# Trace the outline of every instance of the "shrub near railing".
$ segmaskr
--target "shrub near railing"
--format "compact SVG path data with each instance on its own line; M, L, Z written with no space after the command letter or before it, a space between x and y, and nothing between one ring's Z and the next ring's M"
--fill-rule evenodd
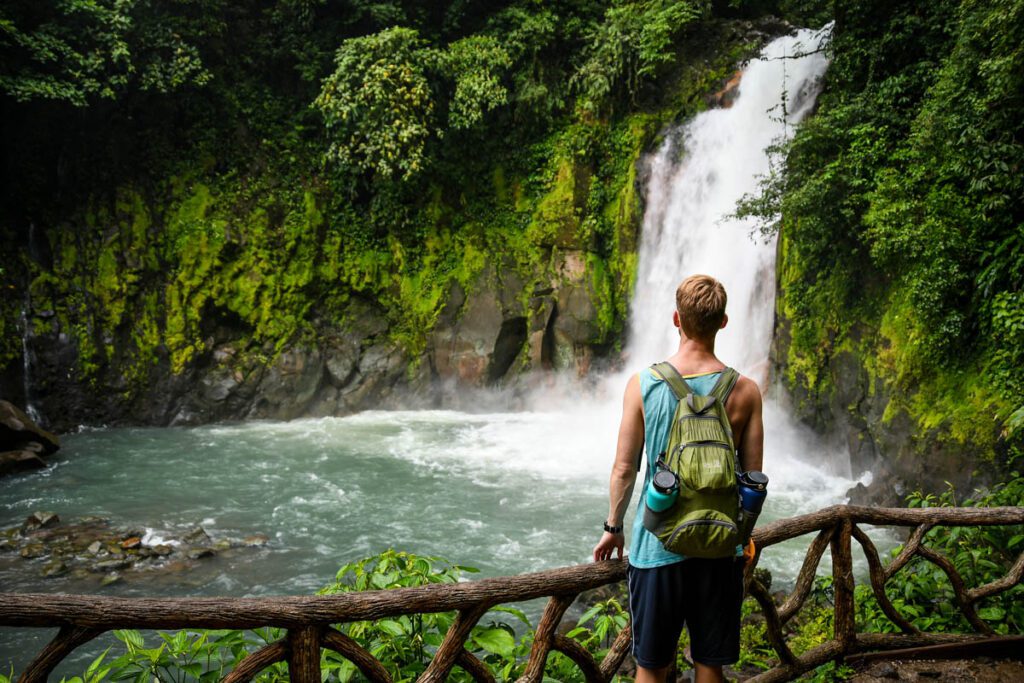
M1008 573L1024 549L1024 525L1002 525L998 526L937 526L927 531L922 540L927 547L948 559L967 586L981 586L997 580ZM960 632L972 630L972 625L957 607L957 596L949 577L942 567L919 556L911 560L903 570L893 576L888 585L894 607L918 630L933 632ZM958 501L955 490L951 487L939 495L916 492L907 497L907 507L918 509L937 508L987 508L1024 505L1024 477L1013 471L1008 481ZM1024 585L1019 583L1003 592L989 597L977 611L978 617L997 634L1024 634ZM868 585L857 586L858 630L869 632L896 632L900 629L886 617ZM892 551L892 559L896 559L903 550L902 546Z

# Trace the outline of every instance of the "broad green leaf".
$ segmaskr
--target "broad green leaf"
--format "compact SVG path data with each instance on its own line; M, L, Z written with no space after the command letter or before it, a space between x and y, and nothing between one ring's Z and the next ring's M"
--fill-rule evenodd
M383 631L393 636L401 636L406 635L406 631L400 622L388 619L383 619L377 622L377 626Z
M978 615L983 619L989 621L998 621L1003 619L1006 615L1005 610L996 606L984 607L978 611Z
M532 628L532 624L526 614L521 610L513 607L503 606L498 606L490 609L489 612L497 612L510 614L514 616L527 626Z
M132 648L139 649L144 646L144 640L140 633L136 630L114 630L114 636Z
M474 632L472 636L475 643L481 648L489 652L506 657L510 656L515 645L513 636L507 631L501 628L494 627Z

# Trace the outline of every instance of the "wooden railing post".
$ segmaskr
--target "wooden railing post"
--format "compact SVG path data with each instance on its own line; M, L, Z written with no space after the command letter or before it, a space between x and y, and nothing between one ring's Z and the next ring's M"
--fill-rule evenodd
M91 640L101 633L101 631L83 627L66 625L61 627L58 633L54 638L19 677L19 683L45 683L54 669L69 653L80 645Z
M551 648L558 624L565 612L575 599L576 594L564 595L555 595L550 598L535 632L534 640L529 658L523 674L517 683L539 683L543 678L546 660Z
M852 522L847 516L837 527L831 543L833 572L834 606L834 636L844 652L855 643L855 618L854 583L851 548Z
M442 683L447 680L452 668L456 663L474 626L487 611L489 607L486 603L482 603L476 607L459 611L454 622L449 629L430 663L418 680L418 683Z
M292 683L321 683L320 656L320 628L315 626L302 626L289 629L288 634L289 653L288 660L289 678Z

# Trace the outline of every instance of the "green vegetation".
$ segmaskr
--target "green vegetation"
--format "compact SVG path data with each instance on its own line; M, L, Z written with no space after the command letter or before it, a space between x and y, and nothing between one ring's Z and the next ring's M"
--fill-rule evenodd
M109 648L96 658L80 676L61 679L67 683L98 683L103 680L166 681L218 681L244 658L260 647L285 636L284 629L266 628L254 631L216 630L159 632L149 648L139 631L123 630L114 632L125 652L112 658ZM455 618L455 611L405 616L339 625L338 629L359 643L383 664L396 683L412 681L423 672ZM464 574L478 571L442 560L391 550L341 567L334 582L318 592L323 595L366 590L384 590L441 583L456 583ZM533 625L525 613L516 607L496 606L472 629L465 648L486 663L498 681L514 681L522 675L532 646ZM567 634L600 659L629 618L619 601L611 598L591 606ZM360 678L356 666L331 650L322 650L321 669L328 680L343 683ZM584 680L575 664L561 653L551 653L545 674L552 683ZM267 669L254 680L266 682L287 681L287 665L279 662ZM447 680L459 682L474 680L457 666ZM9 683L16 678L0 675L0 683Z
M764 216L766 229L779 230L782 241L780 309L792 327L787 359L788 381L811 395L828 396L834 389L825 369L839 351L853 351L874 381L879 379L891 397L884 419L908 413L921 436L930 435L972 448L983 460L1013 462L1024 450L1024 297L1024 223L1022 219L1024 144L1024 4L1018 0L887 3L871 1L836 4L836 26L830 49L833 59L817 112L783 148L787 171L767 180L764 194L748 203L745 210Z
M4 171L0 237L21 249L5 251L0 286L24 295L3 300L0 366L19 361L20 310L30 299L35 334L65 333L78 347L74 378L111 387L127 397L162 375L183 372L209 351L217 330L229 330L241 359L271 360L282 348L329 330L344 330L358 308L385 320L389 336L417 363L454 287L471 294L489 267L522 283L523 316L531 317L531 292L551 287L563 251L580 251L596 310L594 346L613 347L619 340L635 272L640 202L636 190L636 161L666 123L702 110L705 96L755 48L715 18L709 4L698 0L649 0L627 3L556 2L448 3L282 0L255 6L224 1L160 4L104 1L85 3L8 3L0 13L0 105L10 157Z
M938 527L925 534L925 545L948 558L969 587L980 586L1004 577L1024 548L1024 526L998 526L994 527ZM894 606L916 627L927 632L969 632L973 629L956 607L956 598L943 569L916 557L910 564L895 575L888 585L887 593ZM907 498L908 507L984 507L1017 506L1024 498L1024 477L1014 473L1008 481L957 502L956 492L951 488L939 495L916 492ZM978 614L997 634L1018 634L1024 632L1024 586L1019 584L1004 592L979 604ZM868 586L857 586L858 630L877 632L898 632L897 628L883 614Z

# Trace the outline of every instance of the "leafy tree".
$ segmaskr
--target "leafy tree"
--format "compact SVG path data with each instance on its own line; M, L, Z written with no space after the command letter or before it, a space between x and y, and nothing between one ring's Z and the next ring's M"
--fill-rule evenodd
M0 91L20 102L36 100L56 100L83 107L98 99L115 99L130 88L166 93L188 85L203 86L211 80L211 74L202 61L198 48L172 29L174 21L164 21L165 17L148 3L135 0L64 0L54 3L17 0L0 7Z
M472 128L482 122L486 113L507 103L508 91L501 79L511 63L508 55L495 38L488 36L472 36L453 42L443 49L431 48L414 29L395 27L373 35L346 40L337 51L335 72L326 79L314 106L321 111L332 140L326 157L347 168L385 180L410 180L425 168L429 161L429 145L443 137L446 131ZM447 122L439 116L447 110Z
M374 35L346 40L337 51L335 72L325 80L324 85L314 104L322 113L332 138L327 157L360 172L374 173L384 179L412 177L424 167L426 146L431 135L435 102L425 63L429 55L416 30L396 27Z
M584 52L584 61L573 77L573 83L588 107L599 107L624 93L635 104L643 80L656 74L658 69L674 62L676 54L674 40L683 27L705 16L709 9L709 4L701 0L645 0L640 2L620 2L607 9L604 19L591 30L589 43Z

